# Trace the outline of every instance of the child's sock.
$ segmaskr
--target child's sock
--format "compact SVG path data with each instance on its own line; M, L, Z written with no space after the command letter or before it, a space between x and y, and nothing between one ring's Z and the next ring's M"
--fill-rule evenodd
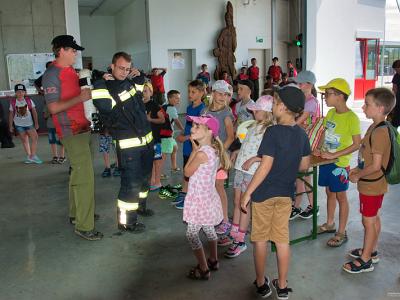
M245 239L246 231L243 232L243 231L239 229L239 230L236 235L235 240L235 242L242 243L243 243Z
M230 236L235 239L236 236L239 230L239 224L236 224L232 223L231 225Z

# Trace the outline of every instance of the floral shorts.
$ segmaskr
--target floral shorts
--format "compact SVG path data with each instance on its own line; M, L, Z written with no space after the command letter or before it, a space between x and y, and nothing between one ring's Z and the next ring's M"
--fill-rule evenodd
M239 189L243 193L246 191L249 184L252 179L253 175L246 173L240 170L235 170L235 175L234 180L233 187Z

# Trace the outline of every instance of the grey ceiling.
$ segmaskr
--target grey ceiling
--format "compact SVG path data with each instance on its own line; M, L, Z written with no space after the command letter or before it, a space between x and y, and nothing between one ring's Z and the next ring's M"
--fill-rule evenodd
M78 0L79 8L79 14L84 15L90 15L90 14L98 16L113 16L126 6L135 1L136 0Z

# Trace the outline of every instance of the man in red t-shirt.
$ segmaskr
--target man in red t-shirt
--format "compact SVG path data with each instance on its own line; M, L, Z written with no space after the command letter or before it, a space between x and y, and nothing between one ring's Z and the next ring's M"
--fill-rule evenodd
M251 94L251 99L257 100L259 96L259 68L257 67L257 63L256 58L252 58L251 61L251 65L248 69L249 80L253 83L254 88Z
M165 103L165 98L164 75L166 74L167 70L166 68L153 68L150 75L147 76L151 81L153 88L153 98L156 103L161 106Z
M268 75L269 75L272 77L273 81L275 84L279 84L282 74L283 73L281 68L278 64L279 60L277 56L272 59L272 63L274 63L269 67L268 71Z
M90 240L98 240L102 238L103 234L94 230L94 178L92 160L90 148L90 123L85 117L83 101L84 102L92 98L90 89L81 89L79 83L79 79L76 72L73 67L76 60L77 52L85 49L78 45L72 36L68 35L61 35L54 38L52 42L55 59L45 72L42 81L45 98L49 112L52 116L57 134L65 148L69 158L71 167L71 174L69 180L69 211L70 223L75 225L75 233L81 237Z

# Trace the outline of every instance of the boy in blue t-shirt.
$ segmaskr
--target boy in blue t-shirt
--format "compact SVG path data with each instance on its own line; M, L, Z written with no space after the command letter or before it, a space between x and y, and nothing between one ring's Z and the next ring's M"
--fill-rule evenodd
M252 203L252 222L251 239L254 244L254 255L256 274L256 279L255 283L257 291L262 297L268 297L272 293L269 279L265 275L265 262L267 253L266 246L267 240L275 243L277 249L278 279L274 279L272 283L278 295L278 299L288 299L290 290L287 285L287 278L290 258L289 237L289 219L291 212L292 197L295 191L295 181L299 170L308 170L310 163L310 147L307 135L303 129L296 124L295 117L304 109L305 97L301 90L292 86L287 86L275 93L272 112L278 124L267 128L257 154L262 157L261 163L248 186L247 191L242 195L241 204L242 211L246 213L251 199Z
M205 104L201 101L205 93L205 84L200 80L194 80L189 83L188 88L188 98L191 103L187 108L186 116L199 116L205 107ZM186 120L184 131L185 132L177 137L177 141L183 143L183 170L189 158L192 151L192 145L190 140L190 136L192 125L191 121ZM172 202L177 209L183 209L185 196L187 191L189 178L184 177L183 187L177 198Z

